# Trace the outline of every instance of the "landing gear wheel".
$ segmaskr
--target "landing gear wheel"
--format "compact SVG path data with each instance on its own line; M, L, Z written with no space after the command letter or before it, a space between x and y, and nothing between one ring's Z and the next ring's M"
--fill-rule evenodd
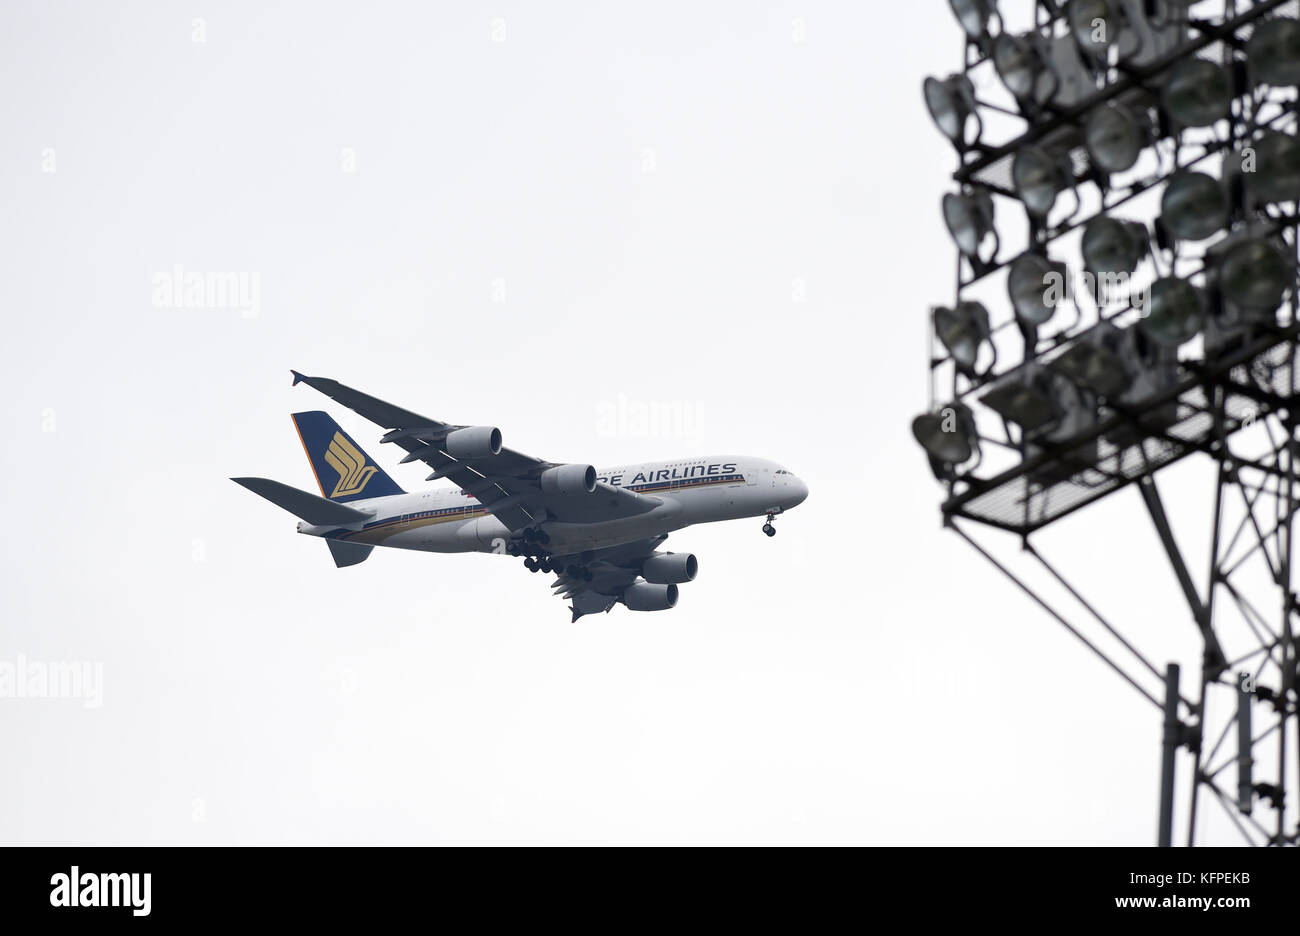
M517 544L513 542L506 543L506 551L509 556L519 556L519 549Z
M531 572L537 572L539 569L537 562L530 557L525 559L524 563L525 567Z
M773 525L769 523L765 523L761 530L769 537L775 536L776 531Z

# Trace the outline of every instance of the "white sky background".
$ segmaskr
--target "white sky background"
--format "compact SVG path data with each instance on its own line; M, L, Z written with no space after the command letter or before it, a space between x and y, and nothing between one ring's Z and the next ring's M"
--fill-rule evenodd
M937 207L956 157L926 117L919 83L959 65L960 36L945 3L745 3L698 4L320 4L6 3L0 13L5 336L1 657L103 662L103 707L88 710L75 700L1 700L0 840L22 842L537 842L1152 843L1155 832L1161 716L938 523L940 492L907 428L925 402L925 309L950 298L953 256ZM326 408L408 489L422 487L425 466L401 466L374 428L305 386L290 390L289 367L337 379L436 419L498 425L513 449L601 466L717 451L776 458L809 482L812 496L764 538L760 519L683 530L668 545L698 554L702 571L671 613L588 616L578 623L517 560L377 550L363 566L337 571L322 544L294 535L295 519L226 480L248 474L314 487L288 413ZM1132 489L1048 532L1042 546L1161 663L1193 657L1193 627ZM261 310L155 308L151 278L174 267L260 274ZM1179 503L1173 478L1166 491L1190 550L1208 522L1208 481ZM649 428L601 420L619 404L665 404L688 418ZM193 17L206 19L206 43L192 42Z

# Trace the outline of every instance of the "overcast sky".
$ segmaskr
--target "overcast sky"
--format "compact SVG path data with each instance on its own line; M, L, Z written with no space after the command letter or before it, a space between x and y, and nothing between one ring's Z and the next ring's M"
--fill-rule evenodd
M8 766L0 774L0 840L21 842L1152 843L1155 837L1161 716L939 523L940 492L907 428L926 403L926 307L951 299L952 251L937 210L955 159L922 107L920 81L958 66L962 42L944 1L736 3L488 3L6 3L0 13L5 357L0 659L99 663L103 699L0 699ZM401 466L376 429L290 377L289 368L331 377L438 420L500 426L508 446L549 460L614 465L713 452L776 459L806 480L812 495L764 537L759 519L681 530L668 547L697 554L701 573L666 614L615 611L570 624L567 608L515 559L378 550L360 567L335 569L324 544L294 535L295 519L226 480L249 474L314 487L289 413L326 408L407 490L424 487L425 466ZM1041 545L1158 660L1195 661L1192 624L1131 489L1047 532ZM250 292L214 305L165 295L176 270L241 275ZM1181 470L1191 506L1174 517L1193 545L1208 516L1208 475ZM993 533L985 540L1014 560L1016 543ZM1210 837L1232 838L1208 806Z

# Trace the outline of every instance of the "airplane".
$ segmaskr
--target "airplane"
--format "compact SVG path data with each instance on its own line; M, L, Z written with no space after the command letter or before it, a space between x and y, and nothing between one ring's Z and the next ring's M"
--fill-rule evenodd
M664 611L677 605L679 585L695 580L699 562L693 554L658 551L668 534L695 524L764 516L763 533L775 536L774 518L805 501L809 489L796 475L773 461L751 457L707 456L599 470L589 464L547 462L504 447L497 427L453 425L416 414L332 380L293 372L293 386L304 383L387 431L380 440L405 450L401 464L421 461L433 469L425 481L450 480L456 487L406 493L325 411L293 413L292 417L321 492L321 497L266 478L242 477L230 479L300 518L298 533L325 539L337 568L364 562L376 545L440 553L486 552L521 557L530 572L554 573L553 592L570 602L573 623L586 614L608 612L618 603L633 611Z

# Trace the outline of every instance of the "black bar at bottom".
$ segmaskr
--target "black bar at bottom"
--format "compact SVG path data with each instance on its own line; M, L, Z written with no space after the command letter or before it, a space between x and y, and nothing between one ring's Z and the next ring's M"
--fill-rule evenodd
M596 922L611 928L660 920L677 925L760 916L768 926L780 914L798 921L801 929L820 919L935 921L1022 921L1043 926L1104 916L1176 923L1192 916L1228 925L1294 911L1294 858L1271 849L1211 849L1175 851L1128 848L885 848L818 855L813 869L806 854L748 850L723 856L701 852L629 854L627 848L598 860L576 848L549 858L522 849L492 854L486 849L169 847L113 848L8 848L1 852L0 907L8 932L27 932L13 924L79 923L136 928L154 925L292 922L296 933L319 921L332 933L353 922L370 928L390 921L430 925L465 920L486 927L518 915L536 927Z

